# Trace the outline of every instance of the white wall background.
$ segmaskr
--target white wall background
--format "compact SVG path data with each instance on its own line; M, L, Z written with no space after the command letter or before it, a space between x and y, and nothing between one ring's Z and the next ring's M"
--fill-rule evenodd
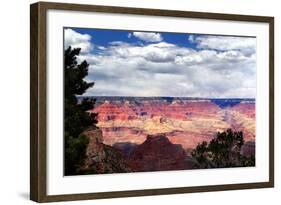
M0 92L1 96L0 107L0 162L1 166L0 171L0 204L30 204L34 203L28 200L29 196L29 4L36 1L16 0L2 1L0 16L1 29L0 36L0 54L1 58L0 71ZM275 91L275 122L276 128L275 132L276 180L276 185L274 189L245 190L175 195L131 198L111 199L92 201L64 202L59 204L95 204L99 205L118 204L146 204L150 203L159 204L214 204L218 205L223 204L233 205L242 204L275 204L280 201L281 189L281 180L280 176L281 166L280 160L281 152L279 148L281 130L279 125L281 113L280 107L281 93L278 92L281 85L280 76L280 55L281 15L279 1L275 0L174 0L170 1L164 0L82 0L59 0L63 2L123 6L196 11L230 13L256 15L266 15L275 16Z

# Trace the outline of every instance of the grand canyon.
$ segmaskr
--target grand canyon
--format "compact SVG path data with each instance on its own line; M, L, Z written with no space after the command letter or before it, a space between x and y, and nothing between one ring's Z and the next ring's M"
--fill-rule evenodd
M93 133L88 132L86 135L93 138L90 142L87 150L88 158L86 161L86 167L94 167L98 169L97 173L104 173L105 167L111 165L106 169L113 171L114 167L120 166L118 170L122 172L145 171L173 170L192 169L198 168L197 164L191 156L191 152L200 143L204 141L210 142L218 132L222 132L230 128L235 131L242 131L243 133L245 142L240 152L247 156L255 155L255 99L219 99L168 97L101 97L97 96L94 108L88 111L90 113L97 113L97 128Z
M256 80L256 38L243 36L214 35L190 33L133 31L121 30L86 28L64 28L64 35L65 60L64 65L64 113L65 175L94 174L105 174L139 172L242 167L252 167L256 165L255 154L256 118L255 114Z

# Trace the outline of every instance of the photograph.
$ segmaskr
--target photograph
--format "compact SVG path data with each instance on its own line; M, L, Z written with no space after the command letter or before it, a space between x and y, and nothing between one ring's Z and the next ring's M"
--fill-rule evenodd
M266 188L274 188L274 23L274 16L268 16L232 13L195 11L187 10L132 7L67 3L39 2L30 5L30 199L37 202L50 202L176 194Z
M206 169L237 168L247 169L256 165L256 91L257 87L256 36L245 36L153 31L125 30L73 27L63 27L63 62L63 128L64 176L105 174Z

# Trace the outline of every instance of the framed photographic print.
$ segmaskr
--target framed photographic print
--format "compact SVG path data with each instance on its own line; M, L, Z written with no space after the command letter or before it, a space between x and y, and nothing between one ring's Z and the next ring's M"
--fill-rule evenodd
M274 187L274 21L273 17L132 8L39 2L31 5L30 27L31 93L30 115L31 119L31 171L30 196L33 201L43 202L169 194Z

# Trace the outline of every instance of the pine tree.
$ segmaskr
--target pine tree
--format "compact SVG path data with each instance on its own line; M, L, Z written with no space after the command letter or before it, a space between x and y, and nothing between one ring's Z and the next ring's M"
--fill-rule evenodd
M255 166L255 156L246 157L241 154L241 149L244 144L244 139L242 131L234 132L230 129L225 132L218 132L215 137L208 143L204 141L198 144L196 148L191 153L192 157L199 163L201 168L210 168L231 167Z
M70 47L64 51L64 149L64 163L65 175L73 175L77 173L77 169L82 165L86 156L86 149L89 142L88 137L81 135L84 130L90 126L94 126L97 122L96 117L98 116L95 114L86 112L91 109L92 109L95 103L95 99L89 98L84 98L80 103L77 98L77 95L83 95L87 90L95 84L92 82L87 82L83 79L88 75L88 69L89 65L85 60L78 65L77 58L81 49L79 48L74 48L74 50Z

